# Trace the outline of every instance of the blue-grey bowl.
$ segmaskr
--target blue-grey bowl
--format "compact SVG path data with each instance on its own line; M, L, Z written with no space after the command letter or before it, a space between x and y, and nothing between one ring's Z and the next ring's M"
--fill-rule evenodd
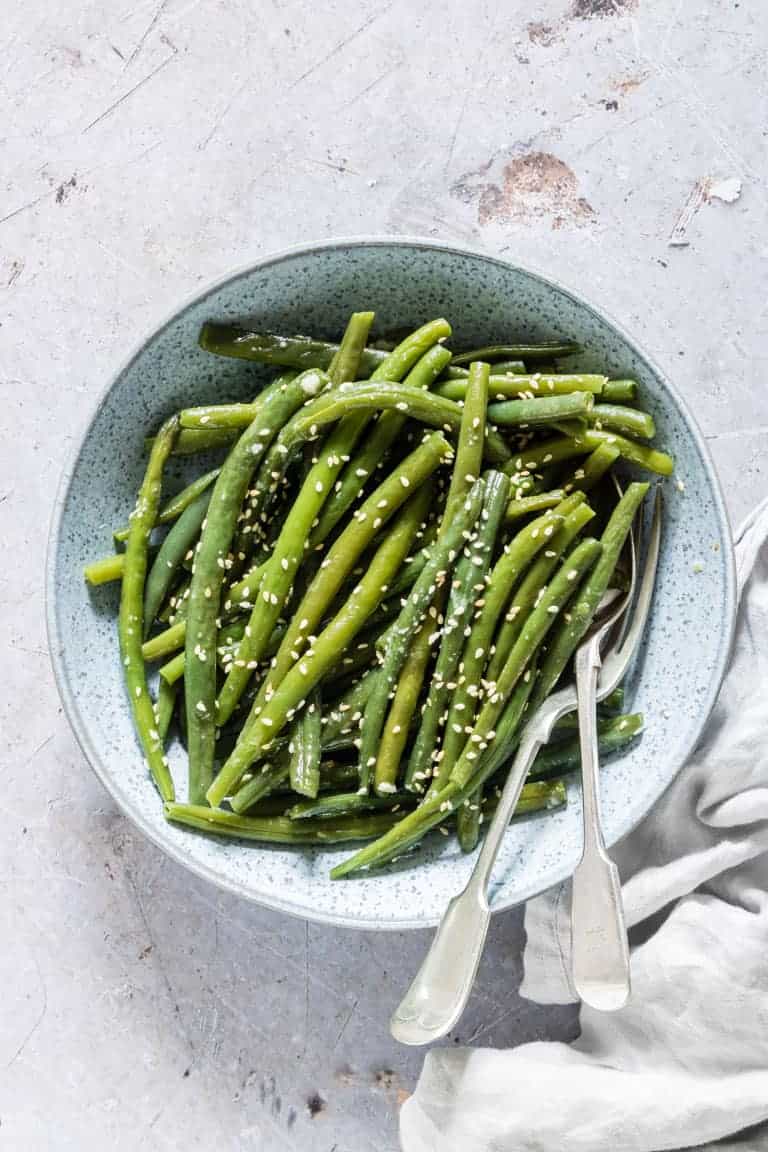
M607 840L611 843L633 828L671 781L693 747L714 702L728 657L735 612L734 571L728 522L713 465L692 417L674 387L620 328L574 293L524 269L472 252L419 241L364 239L316 244L267 258L201 292L146 338L103 395L62 482L52 524L47 573L48 615L52 658L64 706L85 755L124 813L153 841L178 862L220 886L271 907L321 921L364 928L409 928L436 923L448 899L464 884L474 859L461 854L454 840L433 835L418 854L377 875L333 883L327 873L350 849L292 850L222 841L167 824L135 739L122 681L115 626L117 587L89 590L82 580L83 563L111 550L111 528L125 521L144 468L143 439L169 412L182 406L249 397L262 385L263 370L246 362L214 358L198 349L197 335L203 320L245 321L259 329L337 336L352 310L375 309L378 333L401 329L443 314L453 323L456 346L481 345L501 339L571 337L585 347L578 366L638 379L644 405L656 420L659 444L675 454L676 478L666 484L663 549L652 617L631 681L631 706L646 713L643 739L603 767L602 809ZM566 809L510 826L495 872L494 907L501 910L537 894L570 874L581 852L580 791L574 782ZM176 747L170 757L183 796L183 753Z

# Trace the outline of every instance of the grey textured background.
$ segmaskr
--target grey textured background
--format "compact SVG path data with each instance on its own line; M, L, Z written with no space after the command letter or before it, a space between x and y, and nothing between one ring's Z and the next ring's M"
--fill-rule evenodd
M58 473L99 391L139 337L191 290L237 265L295 242L356 233L408 233L461 241L556 274L623 321L687 394L710 442L735 520L766 493L762 464L768 434L766 363L766 11L743 1L541 0L535 13L524 3L293 0L106 0L81 3L31 1L3 11L0 164L0 529L5 549L0 579L1 639L6 675L0 705L3 827L0 854L0 1148L40 1150L216 1148L314 1152L394 1152L398 1101L412 1088L422 1058L391 1043L385 1023L425 947L425 937L333 932L258 910L190 878L135 835L86 768L63 719L48 665L42 594L46 529ZM521 915L497 919L475 997L455 1038L489 1045L575 1035L571 1009L543 1009L519 999ZM735 176L744 184L733 204L706 197L707 182ZM681 247L669 247L669 235L695 187L701 191Z

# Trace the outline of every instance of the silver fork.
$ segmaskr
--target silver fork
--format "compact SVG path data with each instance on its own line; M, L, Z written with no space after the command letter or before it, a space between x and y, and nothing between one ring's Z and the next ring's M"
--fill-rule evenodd
M390 1022L391 1033L396 1040L409 1045L426 1044L444 1036L458 1021L471 992L490 922L490 910L487 893L492 868L527 775L540 748L549 741L555 722L577 707L576 687L571 685L553 694L541 705L525 728L499 802L466 887L451 900L439 925L431 946L413 982ZM643 634L653 594L658 559L661 525L661 497L658 487L645 564L631 621L624 635L605 655L596 689L596 701L603 700L619 685Z

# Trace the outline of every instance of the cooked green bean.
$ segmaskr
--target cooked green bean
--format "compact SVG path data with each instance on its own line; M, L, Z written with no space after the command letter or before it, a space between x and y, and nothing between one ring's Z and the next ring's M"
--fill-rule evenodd
M249 810L254 805L280 787L290 783L290 764L282 749L274 762L266 762L258 766L251 778L243 783L235 794L230 798L230 805L236 813L241 814Z
M179 567L198 537L210 503L211 493L209 488L186 508L170 529L159 549L147 576L144 595L144 629L146 637L166 596L171 588Z
M405 748L409 738L411 724L417 708L427 667L431 657L433 645L439 637L438 622L430 613L436 609L431 608L413 639L399 676L393 699L382 729L375 770L375 785L378 790L382 782L396 785Z
M623 404L631 403L635 401L637 394L637 385L635 381L631 379L624 379L620 380L607 380L603 389L601 396L605 402Z
M319 693L316 689L310 696L308 703L293 723L289 741L290 764L289 775L291 786L294 792L312 799L317 798L320 782L321 742L321 714Z
M541 671L532 702L534 708L551 692L589 626L600 601L608 587L635 516L650 486L646 483L634 482L629 485L613 511L601 537L602 554L572 607L568 619L563 618L549 646L541 667Z
M537 373L533 374L521 374L499 375L492 369L489 381L489 397L498 401L518 397L529 398L551 398L555 396L586 392L601 396L607 381L605 376L590 374L550 375ZM467 376L462 376L457 379L452 377L436 386L434 390L437 395L456 401L463 400L466 392Z
M164 745L175 708L177 689L175 684L170 684L161 678L158 685L157 696L155 704L155 711L156 725L160 740Z
M330 498L326 503L310 538L310 547L315 547L326 539L346 512L358 498L367 480L381 463L387 451L399 436L407 417L397 412L382 412L364 444L347 464ZM450 359L450 352L438 343L428 350L416 363L403 382L408 387L428 389Z
M166 503L157 515L157 526L172 522L178 518L186 508L214 482L220 470L216 468L195 479ZM123 542L128 538L129 526L127 525L113 531L113 539L118 542Z
M539 493L529 496L512 497L506 509L505 519L507 523L513 523L531 514L556 507L564 499L565 492L561 489L555 489L551 491Z
M310 647L277 685L263 704L254 707L233 751L207 792L208 802L215 807L228 795L251 764L267 751L273 740L301 707L308 694L351 641L377 606L389 582L407 554L432 497L432 485L425 482L405 505L392 528L381 543L367 571L343 608L312 643Z
M587 417L594 407L593 395L589 392L574 392L562 395L537 397L533 399L508 400L500 403L491 403L488 408L488 417L497 424L525 428L567 420L577 417Z
M555 774L576 770L580 767L581 759L579 737L576 735L571 738L551 742L538 753L529 775L529 779L545 779ZM644 718L641 712L600 719L598 723L598 746L601 757L607 755L624 747L643 731Z
M302 336L285 337L279 335L252 333L243 329L209 322L202 326L199 336L199 343L202 348L217 355L245 359L277 366L290 367L304 370L311 368L327 369L338 352L339 345ZM360 358L360 371L367 376L377 368L387 358L388 352L371 347L364 349Z
M611 444L603 443L598 446L586 459L581 467L577 468L567 482L568 490L573 489L585 492L591 491L603 476L613 465L620 456L619 450Z
M643 439L652 439L655 434L655 424L651 415L639 409L620 405L613 403L598 403L587 415L590 423L594 425L596 429L614 430L632 437Z
M319 398L298 417L291 432L296 444L316 434L322 426L335 421L348 411L397 410L423 423L455 433L459 431L461 424L461 408L458 404L421 389L409 387L403 384L386 382L379 383L372 380L340 387ZM509 460L510 452L501 436L490 427L484 451L490 464L502 464Z
M326 385L329 378L313 369L287 384L278 381L261 393L259 413L228 456L214 485L210 507L197 549L191 583L185 642L185 692L189 772L189 799L193 802L201 801L213 777L216 717L216 626L229 547L235 531L238 515L253 472L274 436L297 409Z
M117 553L114 555L108 556L92 562L84 567L84 577L90 585L95 586L114 581L122 580L125 562L125 553Z
M174 416L165 422L155 439L130 524L121 589L118 630L125 683L131 706L136 729L150 771L163 800L174 799L173 782L157 727L154 709L149 692L141 649L144 625L143 612L144 587L147 569L149 539L159 510L163 470L178 434L178 418Z
M458 354L453 356L452 364L457 365L467 364L479 360L491 361L512 359L525 361L552 360L574 354L581 350L579 344L569 341L548 341L546 342L530 342L504 345L500 344L485 346Z
M154 661L175 652L184 646L187 627L186 620L182 620L172 625L159 634L144 642L142 646L142 656L145 661Z
M368 811L385 810L395 812L403 808L412 808L416 799L409 793L394 793L385 797L352 792L321 796L317 799L299 801L286 811L286 815L292 820L305 820L311 818L325 819L333 817L346 816Z
M340 818L336 820L294 821L284 817L251 817L199 805L167 803L164 808L166 819L212 834L271 843L295 845L320 845L375 838L397 823L398 814L380 813L364 816Z
M613 445L625 459L652 472L665 476L671 475L674 465L672 458L667 454L614 433L592 429L577 437L554 437L535 445L528 445L523 452L513 458L503 469L510 475L522 468L532 469L592 452L602 444Z
M232 429L181 428L177 437L172 454L176 456L186 456L228 448L236 441L237 432ZM149 437L144 442L146 451L151 451L155 438Z

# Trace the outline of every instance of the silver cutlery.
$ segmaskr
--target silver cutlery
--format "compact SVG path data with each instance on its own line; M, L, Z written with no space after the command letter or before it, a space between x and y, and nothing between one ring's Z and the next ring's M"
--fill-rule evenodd
M444 1036L458 1021L471 992L490 922L488 886L499 848L518 801L526 777L540 748L549 741L556 722L577 707L576 686L571 684L548 697L526 725L500 799L469 880L463 891L451 900L438 927L431 946L406 995L392 1017L390 1027L393 1037L404 1044L423 1045ZM596 702L605 699L621 682L643 634L653 594L658 559L661 525L661 497L658 488L643 572L629 625L606 652L595 690ZM618 605L614 594L609 604L615 623ZM631 591L621 599L625 611ZM601 608L604 613L609 606L604 603Z

